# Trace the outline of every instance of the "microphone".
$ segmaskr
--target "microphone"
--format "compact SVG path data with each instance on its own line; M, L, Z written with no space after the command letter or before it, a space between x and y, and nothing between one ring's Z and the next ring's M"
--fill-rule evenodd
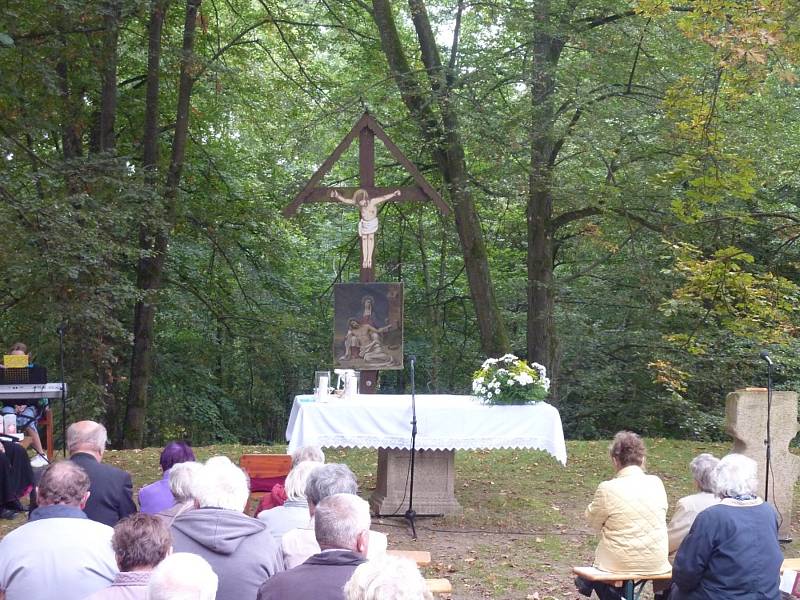
M760 353L760 358L767 362L768 366L773 366L773 362L769 355L768 351L763 349Z

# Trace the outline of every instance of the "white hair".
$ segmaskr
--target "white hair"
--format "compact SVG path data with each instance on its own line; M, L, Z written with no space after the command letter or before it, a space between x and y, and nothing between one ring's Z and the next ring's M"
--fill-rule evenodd
M719 462L719 459L708 453L701 453L690 462L690 466L694 479L697 483L701 491L714 493L714 484L713 473L714 469Z
M194 486L196 485L196 479L198 474L203 468L203 464L192 461L188 461L173 465L170 470L168 481L169 481L169 487L177 503L182 503L195 498Z
M307 483L310 476L315 470L321 466L321 462L303 461L293 467L287 476L285 482L285 490L288 500L301 501L306 501L306 497L305 492Z
M301 462L308 461L323 463L325 462L325 456L321 448L317 446L303 446L297 449L292 455L292 467L294 467Z
M82 448L94 450L102 454L105 451L107 442L107 430L102 424L91 421L81 421L70 425L66 432L67 442L67 448L71 454Z
M247 475L226 457L219 456L208 459L196 476L191 488L199 507L221 508L243 512L249 496L249 481Z
M368 561L358 566L344 588L345 600L432 600L433 597L416 565L408 559L389 555L385 555L379 558Z
M214 600L217 592L218 578L209 563L198 555L190 553L173 553L165 558L152 572L147 588L147 600Z
M714 469L712 476L714 481L716 495L722 498L730 498L738 496L757 493L758 484L757 463L752 459L742 454L732 453L722 458Z
M333 548L356 550L358 535L369 530L371 521L368 502L353 494L342 493L333 495L323 499L316 506L314 517L315 538L322 549Z

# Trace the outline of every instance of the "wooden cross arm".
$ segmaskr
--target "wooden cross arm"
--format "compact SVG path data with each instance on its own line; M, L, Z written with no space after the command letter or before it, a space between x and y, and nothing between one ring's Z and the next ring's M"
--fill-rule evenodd
M414 201L428 201L430 197L418 186L407 186L398 188L388 187L369 187L365 188L347 187L318 187L313 189L303 198L297 198L282 210L282 214L287 218L295 215L301 204L316 202L337 202L336 198L331 198L331 191L335 191L343 196L351 198L357 189L364 189L370 198L387 195L396 190L401 192L400 196L391 200L395 202ZM438 207L445 214L449 213L449 208L446 204Z

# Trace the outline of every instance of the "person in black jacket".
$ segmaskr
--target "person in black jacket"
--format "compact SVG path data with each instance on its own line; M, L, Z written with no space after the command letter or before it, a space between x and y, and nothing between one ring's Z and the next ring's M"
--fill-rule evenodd
M19 500L31 490L34 481L32 469L25 449L17 443L2 441L0 445L0 519L13 519L22 508Z
M137 511L132 495L132 482L130 474L113 466L102 463L108 434L104 426L92 421L81 421L71 425L67 431L67 444L71 460L86 470L90 479L90 496L83 511L89 518L113 527L119 520Z

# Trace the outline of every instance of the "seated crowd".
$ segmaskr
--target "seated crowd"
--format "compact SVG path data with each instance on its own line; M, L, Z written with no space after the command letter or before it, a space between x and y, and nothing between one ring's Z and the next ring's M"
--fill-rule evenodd
M690 600L705 600L729 598L778 600L780 572L783 558L778 541L778 516L776 510L757 496L758 479L756 462L742 454L730 454L719 460L709 454L700 454L690 464L698 492L679 500L671 521L667 524L667 500L663 485L659 478L645 473L645 445L636 433L624 431L616 435L610 449L610 457L616 472L614 479L600 483L586 513L587 521L600 535L593 567L613 575L601 581L577 577L575 583L579 593L589 597L593 592L602 600L616 600L623 597L623 590L607 582L621 579L646 580L648 576L671 575L671 581L654 581L655 599Z
M359 497L356 477L345 464L325 464L320 449L299 449L284 485L274 487L257 518L244 514L250 493L248 475L226 457L217 456L199 464L188 444L170 442L160 456L163 478L139 491L140 513L133 500L131 475L102 462L107 439L104 426L84 420L69 426L66 439L71 459L52 463L41 474L37 489L38 505L30 511L29 520L0 540L0 600L147 600L302 600L411 600L432 598L424 580L413 562L387 555L387 536L371 529L369 505ZM777 600L782 553L778 544L778 517L773 507L757 497L757 463L743 455L731 454L719 460L703 453L689 463L698 492L678 500L672 519L667 523L668 501L661 479L645 472L646 449L639 435L625 431L617 433L609 450L616 477L600 483L586 511L586 520L600 534L593 566L615 577L591 579L579 577L574 580L580 594L611 600L623 598L623 590L610 582L664 575L653 584L657 599L688 600L731 598ZM0 486L0 500L15 499L33 483L30 476ZM3 445L0 468L20 459L15 450Z
M69 427L66 440L71 459L54 462L45 468L38 482L38 505L30 511L29 520L0 540L0 600L186 600L299 599L344 600L347 583L347 598L427 599L431 597L414 562L403 560L384 563L408 584L375 570L358 569L369 557L386 558L387 536L370 530L369 505L357 495L357 479L345 464L324 464L320 449L300 448L286 481L286 497L255 518L244 513L249 497L248 475L224 456L213 457L198 464L190 447L177 441L167 445L161 455L162 479L139 490L140 513L133 500L131 477L127 472L103 463L106 441L104 426L84 420Z

